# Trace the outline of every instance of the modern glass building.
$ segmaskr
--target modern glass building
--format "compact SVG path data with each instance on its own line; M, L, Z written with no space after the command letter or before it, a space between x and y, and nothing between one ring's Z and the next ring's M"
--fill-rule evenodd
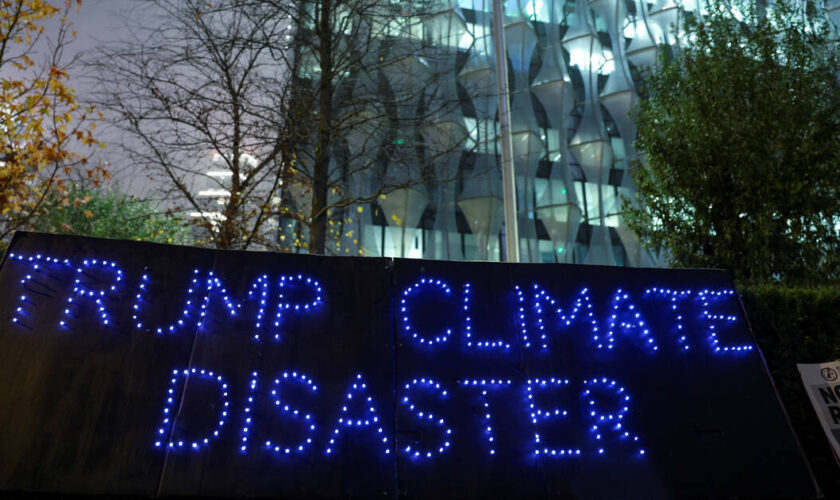
M659 44L675 44L675 31L685 10L697 10L702 0L506 0L504 16L521 261L639 266L657 265L661 257L641 248L637 237L623 224L622 197L634 193L628 169L637 155L632 146L636 133L629 113L638 101L639 72L654 63ZM395 93L410 80L414 84L434 81L434 98L458 103L450 111L435 118L436 122L419 124L415 135L458 145L431 161L429 180L392 191L384 198L349 211L354 221L341 229L340 253L456 260L501 260L504 236L496 71L492 24L492 0L452 0L417 2L393 2L396 12L387 31L390 46L412 47L403 53L388 51L386 57L399 58L399 64L386 65L370 78L385 78ZM830 16L838 17L840 2L834 1L825 7ZM355 177L350 183L371 182Z

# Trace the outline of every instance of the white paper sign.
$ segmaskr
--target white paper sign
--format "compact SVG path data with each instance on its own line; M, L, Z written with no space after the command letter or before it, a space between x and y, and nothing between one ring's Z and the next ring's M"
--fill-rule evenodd
M819 364L797 364L797 366L809 397L832 447L836 461L840 464L840 360Z

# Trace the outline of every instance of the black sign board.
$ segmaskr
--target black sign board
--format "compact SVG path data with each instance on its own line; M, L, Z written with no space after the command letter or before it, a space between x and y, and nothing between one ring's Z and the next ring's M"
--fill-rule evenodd
M515 497L530 498L809 497L816 488L784 415L730 279L722 271L641 269L562 265L446 262L216 251L154 244L18 233L0 267L0 490L99 494L313 497Z

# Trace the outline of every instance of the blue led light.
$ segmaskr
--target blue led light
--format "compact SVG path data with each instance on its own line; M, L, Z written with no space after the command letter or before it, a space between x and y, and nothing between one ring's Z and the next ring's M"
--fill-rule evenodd
M192 368L181 370L173 370L163 410L161 425L157 431L154 446L158 448L180 449L187 448L197 451L208 445L211 441L219 437L230 411L230 405L228 387L222 376L211 370ZM213 381L219 385L222 405L220 407L217 424L206 437L189 441L177 440L172 436L175 417L173 409L180 406L180 402L186 382L191 376L201 380ZM177 391L179 377L185 380L181 386L181 390Z
M483 410L482 427L482 431L488 442L488 451L490 455L496 455L496 438L494 432L491 406L488 400L488 390L497 390L504 387L509 387L512 382L510 379L506 380L492 378L488 379L466 379L458 382L462 387L469 388L471 387L480 390L480 400Z
M329 443L325 451L328 456L337 449L337 441L341 435L342 429L348 430L375 429L377 438L383 443L383 448L386 455L390 454L390 448L387 437L380 423L372 396L368 395L367 386L361 374L357 374L345 396L345 400L335 426L330 436ZM353 415L349 408L355 402L360 402L365 408L362 415Z
M440 427L441 431L441 441L436 450L423 448L411 445L401 446L403 453L412 458L424 458L429 459L438 454L442 454L450 447L451 443L452 428L448 427L444 418L436 415L431 412L417 408L410 398L410 393L416 388L432 390L438 393L441 398L447 398L448 392L439 383L431 379L423 378L416 378L404 385L404 391L400 399L402 406L406 407L413 416L420 421Z
M446 283L439 279L423 278L408 287L403 292L400 304L400 314L403 331L410 338L424 345L431 345L448 341L452 334L452 328L444 327L444 330L428 337L420 334L412 326L409 319L410 315L408 304L408 300L416 293L422 289L431 289L447 297L451 295L451 289Z
M485 349L510 350L510 344L500 339L490 340L477 340L473 337L470 294L471 292L471 283L465 283L463 291L463 307L465 319L465 336L467 348L485 350Z
M240 451L244 454L247 450L249 437L250 437L250 429L253 418L253 414L252 410L258 381L258 371L253 371L251 375L251 380L249 384L249 393L243 413L244 413L244 424L241 433Z
M318 389L312 379L298 371L285 371L262 381L255 370L252 374L238 444L241 453L262 449L280 456L311 454L314 447L323 445L326 455L344 452L350 435L363 437L387 455L399 453L417 461L433 461L452 448L452 418L429 412L418 399L428 395L450 404L448 392L439 381L425 377L410 379L398 386L398 408L431 432L418 442L405 442L401 433L398 446L385 430L394 422L383 422L361 373L355 376L337 409L336 422L324 442L316 441L316 433L329 430L315 414L294 406L288 390L303 387L307 397ZM598 304L609 303L609 314L595 317L589 288L575 288L563 296L565 308L537 283L515 288L517 322L523 347L548 352L554 334L572 327L583 330L582 344L601 350L616 350L619 335L653 353L659 350L663 335L673 335L681 352L690 350L689 329L698 327L714 354L754 351L752 344L726 344L726 331L738 322L740 305L733 289L644 288L645 311L666 327L655 336L635 303L641 296L618 288L615 293L598 297ZM534 433L524 436L529 456L573 457L602 455L618 449L641 456L646 455L639 436L627 428L630 396L615 380L604 377L585 379L580 394L586 442L596 444L592 450L574 441L567 443L545 443L549 428L578 423L566 408L544 403L548 392L570 392L569 379L552 378L517 379L516 395L521 384ZM50 285L68 276L72 278L72 292L55 300L62 305L59 325L70 329L81 314L95 309L98 323L110 327L118 317L115 306L126 282L122 268L112 260L92 259L73 260L8 252L7 259L18 267L21 289L9 321L27 327L39 302L58 293ZM463 325L463 337L456 340L458 349L509 352L512 345L491 335L476 334L473 322L483 310L470 283L463 283L461 297L454 297L448 282L436 278L422 277L401 292L397 322L398 331L416 345L441 346ZM218 438L229 416L230 402L227 383L211 370L193 369L173 371L154 445L158 448L200 450ZM260 340L268 336L280 341L284 321L325 308L323 289L318 281L303 274L278 275L256 274L246 297L254 303L253 339ZM239 315L240 308L213 272L194 269L184 290L185 302L173 323L146 330L170 334L187 329L220 326L206 320ZM211 429L206 437L196 438L174 423L190 376L198 383L211 383L211 389L220 386L219 401L214 400ZM473 406L481 408L478 439L485 442L488 455L494 456L500 451L498 445L499 407L490 403L495 391L513 387L512 379L472 378L457 381L459 387L472 391ZM259 436L262 427L254 417L256 399L271 406L270 418L281 417L284 423L296 422L301 431L291 437ZM148 268L143 268L131 316L137 329L145 328L141 315L154 313L149 297L156 295ZM445 301L446 311L428 311L432 317L456 314L437 331L425 327L419 312L425 299ZM558 366L539 352L533 355L545 366ZM522 397L513 411L522 412ZM617 371L627 367L620 363L613 367ZM63 280L69 292L71 281Z
M641 446L639 437L627 429L623 420L629 410L630 395L616 381L603 377L584 380L584 389L582 393L587 405L587 413L592 423L589 429L597 444L597 454L602 455L606 452L603 444L605 431L610 431L621 441L631 442L636 449L636 454L640 456L645 455L646 451ZM597 392L608 393L617 403L617 409L612 413L604 412L597 403L594 394Z
M603 348L603 341L600 336L599 329L593 310L588 288L581 289L568 312L557 306L557 300L548 295L546 291L535 283L532 288L533 293L532 298L533 323L535 323L538 337L533 340L540 343L543 350L548 350L548 336L546 330L545 312L548 307L552 308L557 315L557 321L556 326L563 328L570 327L579 317L584 318L589 322L592 331L593 341L599 348ZM519 323L525 348L531 348L532 340L529 336L528 327L528 311L526 307L526 294L519 286L515 286L519 303L518 312Z
M230 317L236 316L241 305L234 302L219 278L215 276L214 271L209 271L206 275L202 275L198 269L194 269L187 290L187 297L180 315L175 321L169 324L151 328L149 331L154 331L158 334L175 333L180 329L195 325L200 331L205 321L210 300L214 296L220 296ZM137 329L143 329L143 322L138 319L150 281L148 273L144 273L133 306L133 318Z
M318 281L301 274L281 276L279 282L279 300L273 325L276 329L280 327L283 314L302 313L308 313L316 309L323 304L321 284ZM302 286L312 288L312 297L311 301L298 303L291 302L287 296L288 290L298 286ZM281 335L277 332L274 336L274 340L279 340Z
M528 331L526 322L525 301L525 297L521 288L517 285L515 285L515 290L517 294L518 309L517 314L518 323L520 327L520 331L522 336L522 341L525 348L531 348L531 342L528 335Z
M50 297L55 293L55 289L45 284L42 279L50 276L47 272L47 268L53 268L57 266L69 269L73 267L69 259L60 259L40 254L33 256L27 256L10 252L7 257L11 260L19 262L29 267L33 270L28 272L19 282L25 293L18 296L18 304L9 319L12 323L31 329L31 325L27 324L27 319L32 317L31 308L39 304L35 300L39 296ZM37 284L41 290L34 288L32 284Z
M647 298L657 298L661 300L667 300L669 304L669 309L673 312L674 318L674 328L672 332L675 336L680 347L686 351L690 349L690 345L687 340L684 318L685 312L680 310L680 306L684 301L692 296L692 292L689 288L681 290L664 288L654 288L645 289L644 296Z
M230 316L236 316L238 307L241 307L241 304L235 304L229 295L227 291L222 285L221 281L214 275L213 271L209 271L206 280L206 292L204 298L204 302L201 306L200 317L197 327L201 329L205 319L209 302L214 293L220 295Z
M143 325L139 318L140 306L143 296L149 283L149 277L147 273L145 268L138 286L138 292L135 296L135 301L132 305L132 319L137 330L142 329Z
M296 371L285 371L279 377L274 379L270 392L272 405L281 415L291 420L300 422L307 431L304 440L296 444L286 445L274 442L270 439L265 440L262 447L277 454L301 454L311 445L316 428L315 420L312 415L292 406L281 398L281 385L293 383L302 384L312 392L316 392L317 388L312 379L303 374ZM252 410L257 384L258 374L254 370L250 384L250 391L245 410L245 421L241 435L240 452L246 452L250 435L250 427L253 419Z
M658 351L659 348L654 338L651 336L650 331L636 306L630 301L629 294L619 288L613 296L608 324L607 341L606 349L613 349L616 336L616 326L622 332L628 335L635 333L640 343L647 349L652 352Z
M735 353L753 350L753 346L749 344L733 345L722 345L718 337L718 330L716 327L722 325L726 326L731 325L737 322L737 316L724 314L712 314L710 310L711 303L734 299L735 291L730 289L718 290L711 290L705 289L697 293L697 297L702 307L701 317L705 324L708 342L714 353Z
M76 269L73 287L72 291L78 300L74 300L73 296L67 298L67 305L64 310L64 319L59 322L60 326L68 326L69 318L75 316L71 311L72 307L78 311L81 307L81 303L86 300L93 301L97 310L96 313L103 325L108 326L113 323L107 307L106 296L112 297L123 278L123 272L114 261L91 259L84 259ZM113 274L113 278L110 284L106 284L102 287L95 287L94 282L100 281L85 271L99 268Z
M278 282L278 301L275 315L272 321L265 317L269 299L271 295L270 288L270 281L268 275L263 274L256 279L248 293L248 300L258 300L258 310L254 325L253 340L260 341L267 328L273 330L273 340L280 341L279 329L282 323L283 315L311 313L323 305L323 291L319 281L301 274L280 276ZM289 291L296 287L307 287L311 289L312 295L311 300L298 303L292 302L287 295Z
M258 341L261 339L261 334L264 330L265 326L264 316L270 289L268 276L264 274L258 277L256 281L252 285L248 293L249 300L259 300L259 306L256 318L254 324L254 333L253 338Z
M536 390L546 390L570 385L569 379L555 378L544 379L536 378L527 380L526 389L529 417L535 429L534 436L534 445L533 454L554 457L576 457L581 455L581 450L578 448L555 448L546 446L541 440L540 431L541 424L547 421L554 420L563 419L568 416L568 409L557 407L549 409L545 409L537 405L534 398Z

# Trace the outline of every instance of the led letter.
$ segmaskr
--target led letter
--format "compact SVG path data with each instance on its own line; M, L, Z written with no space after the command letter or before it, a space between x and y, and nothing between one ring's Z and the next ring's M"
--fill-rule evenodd
M261 338L261 334L264 330L265 326L265 320L264 316L267 303L270 285L269 280L267 275L260 275L252 285L247 296L249 300L258 300L259 305L257 315L254 324L254 334L253 339L259 341Z
M72 265L68 258L63 260L39 254L32 256L26 256L10 252L7 257L13 261L17 261L29 266L33 270L25 274L19 283L23 289L18 298L18 303L9 320L14 323L31 329L31 325L27 323L27 319L32 317L33 307L38 305L38 297L53 297L56 291L41 280L48 277L55 280L55 276L50 275L46 270L48 266L65 268L70 269Z
M618 289L613 297L612 304L608 321L607 343L606 347L613 350L615 339L616 327L626 334L631 334L635 332L641 345L652 352L658 351L659 348L654 338L650 335L650 331L636 306L630 301L629 294L621 289Z
M500 339L494 340L477 340L473 338L471 311L471 287L470 283L465 283L463 291L463 307L465 319L465 337L468 348L475 349L495 349L510 350L510 344Z
M421 344L428 345L432 345L448 341L452 333L453 327L444 327L442 331L438 332L432 332L429 336L421 335L411 323L410 319L411 313L409 306L409 300L418 293L421 289L431 289L447 298L451 296L451 289L446 283L438 279L423 278L408 287L404 290L401 298L399 314L401 318L402 329L407 336Z
M416 404L412 402L409 395L415 387L428 390L432 390L439 393L441 398L446 398L448 393L440 384L431 379L422 378L415 379L404 385L404 392L400 400L402 406L407 408L411 414L420 421L429 423L441 429L441 441L438 446L436 453L441 454L445 452L450 446L450 442L452 433L452 429L447 426L445 419L428 411L417 408ZM407 445L402 449L406 455L412 458L432 458L435 453L434 449L424 449Z
M274 379L270 392L273 409L289 420L297 422L305 428L306 434L303 440L295 444L284 444L273 442L270 438L264 441L263 447L278 454L303 453L312 442L316 426L314 419L311 414L290 405L282 390L282 386L296 383L302 385L313 393L317 391L317 387L311 379L305 375L296 371L285 371L279 377ZM258 381L258 374L254 370L250 384L250 391L245 410L245 423L242 430L240 452L246 452L249 439L252 435L250 429L253 418L252 410Z
M638 436L631 433L625 426L623 420L629 410L629 403L630 397L623 387L619 386L615 380L604 378L599 379L595 378L583 381L585 387L582 394L586 403L587 412L592 422L590 431L598 444L597 454L604 454L605 450L603 446L603 432L612 431L620 440L632 442L638 447L636 451L637 455L644 455L645 451L640 445ZM613 398L618 400L618 408L611 413L606 413L596 401L594 394L598 392L607 393Z
M180 449L189 448L196 451L209 444L210 440L218 438L228 416L230 409L228 387L222 376L210 370L193 368L181 370L173 370L163 410L161 425L157 431L154 446L158 448ZM222 404L220 407L217 424L206 437L186 441L178 436L174 436L175 431L173 427L175 418L174 409L180 406L187 379L209 381L219 384ZM178 382L182 378L184 382L178 390Z
M298 275L285 275L280 277L279 284L279 300L273 324L275 330L279 329L282 319L282 314L302 314L311 313L323 304L321 284L318 281L299 273ZM288 293L295 287L305 287L311 289L311 295L310 299L297 302L292 301ZM279 340L280 336L279 331L275 331L274 340Z
M203 326L208 310L208 306L212 296L219 295L223 300L229 316L236 316L237 310L242 305L234 303L227 291L222 285L221 281L211 270L204 276L198 269L194 269L187 290L187 297L180 315L173 323L152 328L157 334L174 333L179 329L195 324L199 330ZM141 278L140 289L133 307L135 326L138 330L144 327L138 316L150 283L149 274L145 272Z
M496 455L496 439L493 426L492 410L488 398L488 390L497 390L503 387L510 387L512 380L492 379L468 379L460 381L460 385L466 388L471 388L480 391L480 401L482 405L482 420L481 424L483 433L488 441L489 455Z
M547 292L535 283L532 288L533 293L531 307L527 308L525 292L519 286L515 286L519 303L518 312L518 318L524 344L526 348L530 348L533 342L538 342L544 351L548 349L548 339L545 316L546 309L557 314L555 326L566 328L572 325L579 317L588 321L591 327L594 342L601 348L603 344L589 295L589 288L584 288L579 292L570 309L566 311L557 306L557 301L546 293ZM529 324L536 327L536 334L532 335L529 331Z
M715 291L706 289L699 292L697 296L702 308L701 316L705 323L706 331L708 342L714 353L729 353L747 351L753 350L753 346L749 344L733 345L722 345L718 337L719 330L717 327L722 325L729 326L737 322L737 316L730 314L713 314L710 310L712 302L718 303L722 301L731 301L736 300L734 290L721 290Z
M547 409L538 406L534 398L536 390L545 390L569 385L569 380L557 378L543 379L535 378L537 379L528 379L526 384L529 417L535 429L534 438L534 454L555 457L572 457L581 455L581 450L577 448L555 448L546 446L542 441L540 434L540 426L542 422L564 418L568 416L568 409L558 407Z
M382 442L385 454L390 454L390 448L388 442L388 438L380 424L375 405L372 398L368 393L367 386L361 374L357 374L345 396L345 400L338 418L337 423L330 436L329 443L325 451L329 455L335 451L342 429L350 430L355 429L371 428L376 429L376 438ZM350 406L354 404L359 405L364 405L363 415L354 414L350 410Z
M117 285L122 281L123 272L113 261L93 259L85 259L76 269L73 290L74 296L67 297L67 304L64 310L64 319L59 321L60 326L67 326L69 318L74 316L71 311L74 307L77 311L81 308L80 303L86 300L94 302L97 309L96 313L103 325L107 326L111 324L112 320L106 305L106 295L111 296L117 289ZM87 271L98 268L113 274L112 281L101 286L94 287L94 283L99 281Z
M690 349L690 345L687 341L684 319L685 311L680 310L680 305L686 299L690 297L692 293L690 289L680 290L653 287L645 290L644 295L647 298L656 298L662 300L667 300L669 304L669 308L672 312L674 317L674 325L672 333L674 334L681 348L686 351Z

